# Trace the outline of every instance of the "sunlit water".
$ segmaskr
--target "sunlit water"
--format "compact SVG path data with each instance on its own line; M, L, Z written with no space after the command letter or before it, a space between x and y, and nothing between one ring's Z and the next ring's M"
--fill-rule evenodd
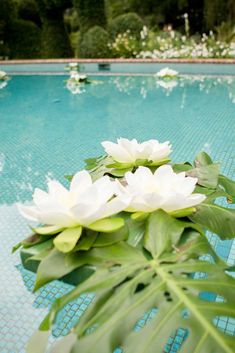
M216 160L221 162L223 173L231 177L235 174L234 154L235 146L235 78L188 78L165 82L152 77L143 76L135 77L131 76L93 77L98 83L85 86L80 94L74 95L66 87L65 76L15 76L9 81L7 86L0 90L0 277L0 349L1 353L24 353L24 346L32 332L36 329L51 302L72 287L55 281L36 295L31 294L34 276L16 265L20 264L19 255L10 255L11 247L28 234L27 222L18 214L15 203L30 200L34 187L45 187L47 178L55 178L65 182L64 175L74 173L83 167L83 160L88 157L102 154L101 140L114 140L118 137L136 138L140 140L156 138L161 141L170 140L173 146L173 160L180 162L187 160L192 161L198 152L204 150ZM63 315L57 328L54 332L56 336L66 333L72 324L93 298L85 297L68 309ZM222 242L214 238L216 249L230 264L235 263L235 246L230 242Z

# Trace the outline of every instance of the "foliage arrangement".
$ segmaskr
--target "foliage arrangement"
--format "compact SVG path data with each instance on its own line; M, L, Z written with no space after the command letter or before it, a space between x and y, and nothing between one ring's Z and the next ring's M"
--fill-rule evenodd
M66 86L69 91L74 95L83 93L85 92L84 85L87 84L91 83L91 82L85 74L81 74L80 71L81 68L79 64L78 66L78 63L71 63L67 65L66 69L69 70L69 74L70 76L68 80L66 80Z
M116 144L105 140L102 144L106 152L104 156L87 160L86 169L68 178L71 182L69 190L53 179L48 184L48 193L37 188L33 194L33 206L19 205L19 209L23 216L42 225L32 229L33 234L16 246L14 250L20 247L32 249L33 256L28 260L38 262L35 290L55 279L59 279L75 270L79 271L77 287L55 302L50 311L28 344L27 353L45 352L50 331L56 321L59 311L68 303L84 293L95 292L96 297L69 335L57 341L50 352L77 353L92 353L95 346L96 352L111 353L119 346L127 353L145 353L162 352L169 336L181 326L189 333L179 352L193 352L234 353L235 338L216 327L216 319L223 317L234 317L235 280L230 273L235 270L216 255L206 236L207 229L225 239L233 239L235 235L235 210L229 207L221 207L216 200L222 196L230 204L234 202L235 182L220 173L220 166L202 151L192 163L175 164L170 162L171 146L169 142L159 143L156 139L140 143L135 140L119 139ZM153 308L157 309L157 315L138 333L132 330L144 312ZM221 300L212 301L208 295L212 293Z

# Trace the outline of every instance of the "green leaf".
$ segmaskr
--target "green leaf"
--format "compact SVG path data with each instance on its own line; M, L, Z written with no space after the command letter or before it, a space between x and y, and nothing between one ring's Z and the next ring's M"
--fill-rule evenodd
M220 168L219 164L212 164L208 165L202 166L187 171L187 176L195 177L198 178L198 184L205 187L210 188L216 188L218 184L219 172Z
M138 268L136 260L130 262L131 254L119 267L115 266L113 271L101 269L80 286L59 300L53 307L47 319L51 326L55 322L57 314L66 304L84 292L96 291L98 298L98 302L95 301L77 324L75 330L78 336L72 350L73 353L78 353L82 352L93 353L95 346L98 353L109 353L114 351L118 346L122 347L125 353L156 353L156 346L159 352L163 351L170 335L180 327L189 328L189 337L182 347L184 352L190 352L205 353L205 347L211 347L213 353L233 353L235 338L220 332L213 323L213 319L219 316L230 316L235 317L234 301L235 289L235 280L225 273L226 265L209 263L205 261L188 259L173 263L162 262L160 256L158 260L141 260L142 266ZM154 307L158 307L158 314L142 328L141 333L133 332L133 328L144 312ZM225 298L224 302L216 302L206 301L199 294L207 292L218 294ZM195 271L205 273L204 277L197 279L191 278ZM201 338L206 334L206 344L202 344ZM184 317L183 312L187 309L189 317ZM88 335L86 329L94 328ZM202 252L199 246L198 255ZM142 289L138 290L141 284Z
M76 247L77 242L81 236L82 232L82 228L83 227L79 226L74 228L69 228L63 231L58 235L56 237L54 240L54 244L56 248L60 251L65 253L69 252L74 249L75 245Z
M70 182L72 181L74 175L65 175L64 178Z
M164 159L149 163L149 162L145 165L149 165L153 167L156 166L160 166L166 164L170 162L170 160L171 159L168 158Z
M80 267L88 263L87 257L74 255L73 253L69 254L65 254L61 252L54 248L51 251L47 257L43 258L39 265L37 272L36 282L35 284L34 291L38 290L39 288L53 280L61 278L71 272L75 269Z
M92 231L88 229L85 229L84 232L85 233L82 237L77 244L74 249L74 251L85 250L87 251L88 250L92 247L98 235L98 232Z
M128 169L133 168L134 164L132 163L125 163L115 162L110 164L109 165L108 163L107 168L122 169Z
M97 221L93 223L86 227L88 228L95 231L102 232L106 232L110 233L115 231L123 227L124 225L124 220L121 218L105 218L107 219L102 219Z
M58 226L43 226L45 227L32 228L33 230L36 234L45 235L54 235L59 233L65 229L64 227Z
M200 152L197 156L194 162L195 166L197 167L206 166L212 164L213 164L213 162L210 156L205 152Z
M155 256L159 256L165 251L172 251L172 244L176 244L180 238L181 235L185 227L184 223L182 223L176 219L172 217L162 210L159 210L152 213L149 217L146 230L144 243L147 250L148 250Z
M41 235L37 234L34 234L30 236L23 240L21 243L24 248L27 248L46 241L48 240L48 237L45 237Z
M116 177L122 177L124 176L126 172L131 171L132 171L132 167L128 168L122 169L112 169L111 172L110 170L108 174L109 174Z
M231 239L235 237L235 209L230 209L224 208L214 204L207 204L203 203L203 204L197 206L197 212L190 216L189 217L192 221L201 225L207 229L215 233L220 236L223 240L226 239Z
M233 197L235 197L235 181L232 180L222 175L220 175L219 178L219 183L224 189L227 193Z
M93 247L102 247L109 246L113 244L117 243L123 240L127 239L128 235L127 227L122 227L120 230L113 232L106 234L108 233L100 233L96 239L93 245Z
M13 253L18 250L18 249L22 247L22 242L20 242L18 243L12 247L12 253Z
M180 164L174 164L172 167L174 171L175 172L177 173L187 171L193 169L192 165L191 164L187 162L188 163Z
M189 207L191 208L187 208L179 210L173 211L169 213L170 215L176 218L180 218L188 216L196 211L196 208L194 207Z

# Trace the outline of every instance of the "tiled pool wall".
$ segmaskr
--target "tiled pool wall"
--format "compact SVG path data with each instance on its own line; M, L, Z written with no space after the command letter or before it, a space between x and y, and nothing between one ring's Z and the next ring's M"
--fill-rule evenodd
M154 74L166 66L177 71L181 74L196 75L235 75L235 60L227 60L223 61L219 60L199 60L191 61L183 60L179 61L173 60L160 61L144 60L140 61L134 60L83 60L85 61L70 59L72 60L61 60L51 61L47 60L43 61L38 60L28 61L30 60L16 61L0 61L0 67L9 73L16 74L45 74L49 73L60 74L65 74L65 66L70 62L77 62L81 67L81 71L94 74Z

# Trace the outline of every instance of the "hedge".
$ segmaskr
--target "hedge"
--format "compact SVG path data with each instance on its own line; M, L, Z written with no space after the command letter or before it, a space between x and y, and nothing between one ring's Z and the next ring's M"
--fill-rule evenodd
M83 39L81 43L80 52L80 56L84 58L106 58L110 56L110 51L108 45L109 40L109 36L107 32L102 27L98 26L94 26L87 31L83 37Z
M40 57L41 35L41 30L34 23L30 21L20 20L12 20L8 27L6 40L9 47L9 54L10 58L19 59L25 59L36 58Z
M141 36L140 35L140 31L142 30L143 26L143 22L139 16L135 13L129 13L118 16L111 21L109 25L109 30L110 34L114 39L119 33L123 33L129 30L131 34L137 37Z

